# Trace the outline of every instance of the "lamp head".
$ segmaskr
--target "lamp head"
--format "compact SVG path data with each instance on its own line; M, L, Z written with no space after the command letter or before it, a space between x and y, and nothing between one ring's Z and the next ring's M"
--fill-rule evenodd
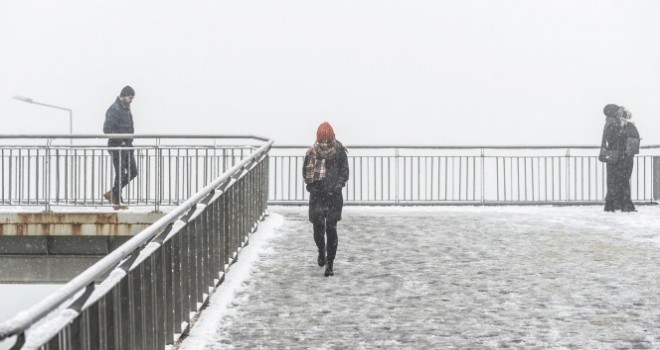
M14 99L25 102L29 103L33 103L33 100L31 98L17 95L12 97Z

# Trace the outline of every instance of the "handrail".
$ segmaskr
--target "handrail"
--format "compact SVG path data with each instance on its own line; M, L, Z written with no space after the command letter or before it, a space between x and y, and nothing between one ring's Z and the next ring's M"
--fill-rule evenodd
M169 213L135 236L64 285L59 289L30 308L17 314L15 317L0 324L0 340L13 335L19 335L27 330L36 322L57 308L81 290L92 284L100 277L119 265L123 260L144 247L155 237L195 206L206 198L219 187L227 182L232 181L232 177L243 170L247 165L252 164L255 160L267 153L275 142L271 139L249 156L242 160L223 174Z
M600 145L596 146L588 145L533 145L529 146L523 145L345 145L347 149L429 149L502 149L599 149ZM278 145L272 147L275 149L294 149L309 148L311 145ZM643 149L653 149L660 148L660 145L648 145L639 147Z
M204 134L147 134L142 133L138 134L76 134L72 135L68 134L0 134L0 139L79 139L102 138L126 138L141 139L145 138L178 139L182 138L199 139L253 139L265 142L271 141L269 138L252 135L226 135Z

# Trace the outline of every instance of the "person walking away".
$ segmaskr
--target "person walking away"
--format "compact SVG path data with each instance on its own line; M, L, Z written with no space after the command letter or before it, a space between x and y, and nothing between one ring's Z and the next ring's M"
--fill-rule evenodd
M631 112L622 106L620 108L618 113L622 122L623 128L622 136L621 137L624 143L624 151L622 157L621 164L623 187L621 209L624 212L637 212L631 198L631 177L633 170L635 154L639 154L640 136L632 117Z
M104 194L104 197L111 202L115 210L124 209L128 209L127 205L122 204L121 191L133 179L138 175L136 163L132 146L133 139L129 137L126 138L110 138L107 143L111 157L114 171L114 179L112 189ZM111 106L107 109L103 130L104 134L134 134L134 129L133 118L130 106L135 96L135 92L133 88L129 86L125 86L121 91L119 96ZM127 148L123 150L117 148Z
M601 147L601 153L599 156L599 160L606 162L607 188L604 211L611 212L621 208L623 203L624 175L622 157L625 145L623 141L623 126L619 112L620 106L613 104L609 104L604 107L603 111L606 117L606 122L604 128Z
M326 277L334 275L334 262L338 245L337 224L341 219L343 204L342 190L349 178L349 168L346 148L336 138L332 127L328 122L324 122L317 128L316 141L307 151L303 163L303 175L306 185L306 190L310 193L309 204L309 219L313 226L313 233L318 252L317 264L326 267L324 273Z

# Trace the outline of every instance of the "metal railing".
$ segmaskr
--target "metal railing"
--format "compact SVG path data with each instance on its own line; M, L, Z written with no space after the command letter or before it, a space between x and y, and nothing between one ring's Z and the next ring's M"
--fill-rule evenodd
M582 204L603 202L606 191L606 165L597 160L599 148L590 146L459 146L450 147L402 146L350 146L348 157L351 176L343 191L345 203L349 205L422 205L465 204L485 205L494 204ZM271 152L269 203L274 204L306 204L309 198L302 176L302 165L307 147L299 146L275 146ZM631 181L632 199L637 202L651 202L660 198L658 179L660 175L659 146L648 146L642 148L642 153L636 157Z
M0 325L0 339L15 337L15 348L63 349L162 349L175 341L175 336L186 332L194 313L198 313L214 289L223 281L225 272L265 214L267 206L268 180L268 153L273 141L267 139L264 143L152 225L135 236L36 305ZM104 276L108 276L99 285L94 283Z
M157 210L160 205L178 205L194 194L254 150L254 145L236 143L248 141L254 142L255 138L250 136L190 135L133 135L134 147L108 148L105 143L108 137L123 138L127 135L57 135L0 135L0 206L44 206L47 210L52 206L95 206L108 204L103 195L112 188L114 172L109 150L134 150L138 176L125 187L122 197L125 203L131 206L154 206ZM74 139L75 144L69 144L70 137Z

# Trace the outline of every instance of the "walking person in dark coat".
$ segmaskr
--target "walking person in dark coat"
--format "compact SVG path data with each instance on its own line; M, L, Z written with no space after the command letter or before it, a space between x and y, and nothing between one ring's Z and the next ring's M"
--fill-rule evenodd
M316 142L308 150L305 156L302 169L307 191L310 193L309 206L309 219L313 226L314 238L318 251L318 266L326 266L324 276L334 276L333 265L338 245L337 222L341 220L343 201L342 190L349 177L349 169L346 149L336 138L332 127L329 123L325 122L318 127Z
M606 201L604 210L608 212L613 212L619 209L626 212L635 211L635 208L630 197L630 179L634 162L634 154L638 153L638 150L631 149L628 145L628 137L637 137L637 148L639 144L639 135L636 128L633 123L626 120L626 112L625 108L614 104L609 104L603 109L606 116L606 121L603 133L603 146L606 150L615 152L615 155L606 162L607 180L607 192L605 200Z
M111 155L114 172L114 183L112 189L104 194L104 197L112 203L115 210L129 208L121 203L121 193L123 188L133 179L138 175L136 162L132 146L133 138L112 138L108 140L108 147L116 148L121 147L131 148L126 150L112 149L107 150ZM125 86L121 91L119 96L112 105L108 108L103 128L104 133L109 134L133 134L134 130L133 119L130 107L135 95L135 91L129 86Z

